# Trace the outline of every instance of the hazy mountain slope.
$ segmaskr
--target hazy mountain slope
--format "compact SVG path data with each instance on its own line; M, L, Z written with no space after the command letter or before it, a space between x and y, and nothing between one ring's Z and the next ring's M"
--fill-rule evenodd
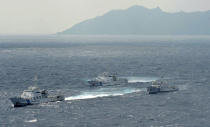
M115 10L108 13L102 16L97 17L93 19L87 20L73 26L73 27L62 32L59 34L131 34L154 35L163 35L167 34L186 35L203 35L210 34L210 11L202 12L184 13L186 12L172 13L162 12L159 8L151 9L147 9L143 7L139 6L134 6L126 10Z

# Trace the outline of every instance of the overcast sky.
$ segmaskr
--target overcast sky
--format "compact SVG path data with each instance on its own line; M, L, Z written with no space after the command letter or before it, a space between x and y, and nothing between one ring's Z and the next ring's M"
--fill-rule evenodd
M201 11L210 10L210 0L0 0L0 34L50 34L62 31L81 21L101 15L113 9L125 9L131 6L136 5L141 5L150 8L160 7L164 11L170 12L185 11L189 12L196 11Z

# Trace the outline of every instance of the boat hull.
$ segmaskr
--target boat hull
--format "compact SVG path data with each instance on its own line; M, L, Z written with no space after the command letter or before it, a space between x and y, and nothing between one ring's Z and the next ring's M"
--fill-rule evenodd
M36 99L27 99L19 97L14 97L10 98L11 102L13 103L14 107L23 107L29 105L33 105L43 103L53 102L60 101L64 101L64 99L65 99L63 95L56 95L58 96L53 96L44 98Z
M119 79L121 80L113 81L89 81L87 82L91 85L90 86L96 87L94 86L111 86L116 85L127 84L128 82L128 80L124 79Z
M29 105L31 105L31 104L30 100L19 97L12 97L14 98L10 98L11 102L13 103L14 107L21 107Z
M174 92L180 90L177 88L168 88L164 89L163 87L161 90L161 88L147 87L147 90L148 94L154 94L161 93Z

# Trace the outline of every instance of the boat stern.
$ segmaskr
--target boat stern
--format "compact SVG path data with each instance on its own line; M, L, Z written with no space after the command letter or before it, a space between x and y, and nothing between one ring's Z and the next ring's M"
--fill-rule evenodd
M147 92L150 94L158 94L156 93L160 92L160 88L155 87L151 86L149 87L147 87Z
M102 86L104 84L102 82L94 81L89 81L87 82L91 85L89 86Z
M64 95L58 95L57 97L57 101L64 101L65 99Z
M18 97L13 97L9 99L11 100L10 101L13 103L14 107L21 107L32 104L29 102L31 101Z

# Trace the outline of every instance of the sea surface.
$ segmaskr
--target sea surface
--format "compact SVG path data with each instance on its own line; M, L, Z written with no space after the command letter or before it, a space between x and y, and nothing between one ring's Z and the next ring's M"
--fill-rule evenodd
M89 36L47 35L40 36L36 35L26 36L1 36L0 37L0 127L210 127L210 36L134 36L130 35L122 36ZM42 89L47 89L53 92L58 92L65 95L65 101L62 102L48 103L18 108L14 108L8 98L20 95L22 91L35 84ZM125 85L102 87L90 87L86 81L91 79L104 72L117 72L119 77L123 77L128 78L129 83ZM152 95L147 95L146 88L153 81L161 78L169 84L179 87L179 91L168 93ZM34 76L38 78L38 82L33 80Z

